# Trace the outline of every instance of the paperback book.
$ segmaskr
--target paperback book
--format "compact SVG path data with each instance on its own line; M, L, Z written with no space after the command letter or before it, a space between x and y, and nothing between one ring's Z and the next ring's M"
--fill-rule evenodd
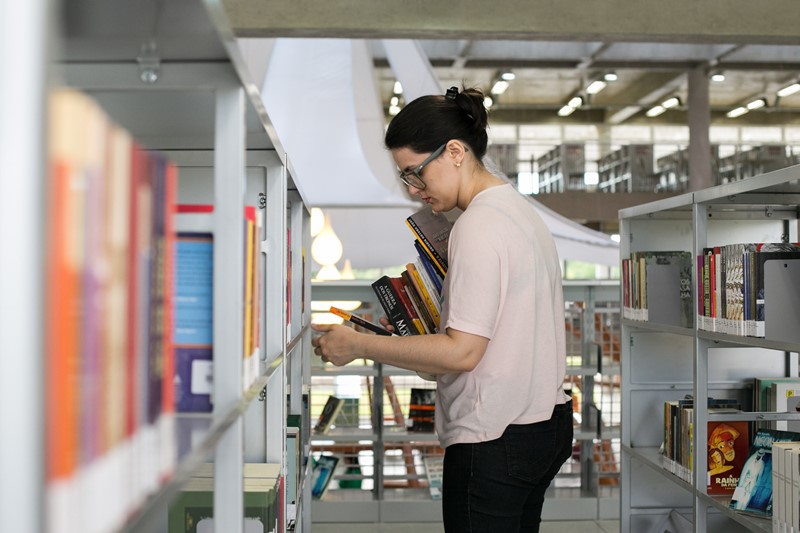
M737 485L730 502L730 508L745 513L763 517L770 517L772 513L773 502L772 471L772 443L777 442L800 441L800 433L767 429L760 429L756 433Z
M315 433L326 434L330 430L342 409L344 404L344 400L332 395L328 397L328 398L321 414L320 415L314 428Z
M442 276L446 273L448 266L448 245L450 232L452 228L452 223L443 214L434 212L430 207L425 207L405 219L407 224Z
M322 455L314 461L312 472L311 489L313 499L322 499L329 488L339 461L339 457L332 455Z
M436 393L436 389L415 388L411 388L410 394L409 413L408 419L410 424L409 431L416 432L434 432Z

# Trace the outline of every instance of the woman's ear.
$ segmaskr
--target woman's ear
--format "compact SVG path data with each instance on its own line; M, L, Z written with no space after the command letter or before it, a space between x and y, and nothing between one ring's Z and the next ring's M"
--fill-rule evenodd
M452 162L455 166L460 167L466 155L467 150L466 146L462 141L454 139L448 142L445 150Z

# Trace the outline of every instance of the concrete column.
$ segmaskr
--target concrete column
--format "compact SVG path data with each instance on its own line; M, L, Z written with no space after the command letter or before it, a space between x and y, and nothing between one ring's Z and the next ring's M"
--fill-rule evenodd
M693 69L688 72L688 113L689 135L689 187L692 191L710 187L715 183L715 178L711 174L711 150L709 137L710 117L709 87L708 74L705 65Z

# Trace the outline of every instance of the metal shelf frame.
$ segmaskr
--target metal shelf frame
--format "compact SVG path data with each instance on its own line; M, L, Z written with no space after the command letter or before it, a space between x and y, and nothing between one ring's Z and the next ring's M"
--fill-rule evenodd
M731 395L747 394L749 378L756 374L798 376L798 344L699 330L696 318L694 327L686 328L628 320L622 320L622 447L621 532L663 531L663 525L674 518L676 510L694 532L728 531L732 524L750 531L771 531L771 521L752 517L730 510L725 499L706 494L706 455L694 453L694 471L690 480L682 480L663 467L658 448L663 432L661 418L652 416L652 409L663 407L663 401L689 393L698 399L720 393ZM797 241L799 232L798 189L800 182L800 165L755 177L627 209L620 210L621 256L626 258L632 251L687 250L696 258L706 247L738 242ZM710 414L707 409L695 409L693 443L706 443L708 420L781 420L798 418L793 414L750 412L738 414ZM672 491L656 485L658 477L672 481ZM656 475L654 480L638 467L641 463ZM672 361L673 368L665 373L664 357ZM695 289L694 302L696 310L699 296Z
M0 241L16 259L0 264L0 287L4 296L0 305L0 334L6 354L24 354L20 357L0 357L0 420L13 439L0 439L0 512L20 530L41 533L46 529L46 487L44 473L43 347L40 326L43 313L43 266L46 256L42 209L46 196L46 97L50 88L66 84L91 94L112 118L148 148L198 150L177 155L185 164L209 168L214 213L214 351L217 355L213 373L214 412L206 417L193 417L208 426L190 450L180 458L172 475L129 518L120 531L154 531L154 524L166 522L167 505L202 462L215 458L214 517L216 529L234 533L243 531L242 465L254 447L265 461L286 465L286 419L288 394L290 412L303 415L302 396L310 385L309 289L299 285L310 281L300 256L310 248L310 213L291 178L291 168L219 2L208 0L178 0L164 5L173 24L159 24L156 37L173 45L163 47L158 83L142 83L134 54L147 37L147 6L116 0L101 5L90 0L34 0L7 7L0 22L0 67L14 74L14 83L0 84L0 105L5 119L0 127L0 149L4 178L0 180ZM244 242L240 217L246 201L246 168L250 163L263 166L266 188L266 239L262 244L266 277L263 284L262 346L259 377L243 391L243 358L223 356L242 353ZM310 507L300 497L295 531L310 531ZM287 272L287 228L292 227L292 273ZM286 280L293 279L291 316L287 317ZM58 13L70 13L70 23L60 24ZM302 475L301 492L311 495ZM253 413L262 423L252 424ZM69 24L80 19L80 28ZM280 514L288 522L286 508Z

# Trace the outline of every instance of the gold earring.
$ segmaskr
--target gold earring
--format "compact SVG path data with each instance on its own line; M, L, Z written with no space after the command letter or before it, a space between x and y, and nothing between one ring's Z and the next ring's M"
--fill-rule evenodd
M455 166L457 167L460 167L461 165L460 161L458 164L457 162Z

